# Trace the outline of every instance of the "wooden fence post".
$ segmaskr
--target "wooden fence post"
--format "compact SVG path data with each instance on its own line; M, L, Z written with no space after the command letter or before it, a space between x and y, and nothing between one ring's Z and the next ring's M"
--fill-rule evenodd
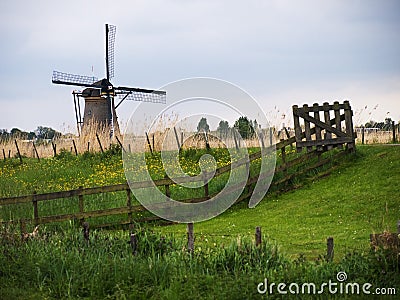
M341 124L340 111L339 102L337 101L335 101L333 107L334 108L335 124L336 129L340 131L342 130L341 128ZM338 149L343 149L343 145L341 144L339 144L337 145Z
M149 137L147 132L145 132L146 137L148 146L151 154L153 154L153 150L150 143Z
M24 220L20 220L20 227L21 237L23 240L26 233L26 224Z
M4 161L6 161L6 156L4 148L3 149L2 148L3 152Z
M349 101L344 101L344 108L345 120L346 134L347 134L352 138L353 142L349 143L347 143L347 147L351 150L355 148L354 141L353 123L352 118L352 111L350 107Z
M32 140L32 143L35 153L37 157L38 161L40 161L40 158L36 147L34 142Z
M255 230L255 245L257 246L261 245L262 242L261 227L257 226Z
M152 147L155 152L155 136L153 132L152 137Z
M166 196L169 198L171 197L170 187L169 184L166 184L165 187ZM163 177L166 179L168 179L168 175L167 174Z
M184 140L184 134L182 130L181 132L181 148L183 146Z
M310 122L306 120L304 120L305 133L306 141L311 141L311 131ZM307 115L309 115L309 109L307 104L304 104L303 107L304 113ZM313 151L312 150L312 146L307 146L307 152Z
M396 138L395 125L395 121L392 121L392 131L393 139L393 143L396 143Z
M327 242L327 258L326 256L327 261L332 261L334 256L334 242L333 237L328 237Z
M136 234L132 233L130 235L130 243L132 250L132 255L136 256L137 254L137 238Z
M208 200L209 198L209 186L207 180L207 172L205 172L204 175L204 180L203 178L204 186L204 195Z
M122 151L126 153L126 151L123 146L122 142L119 140L118 136L115 135L115 137L122 150Z
M262 131L260 129L259 133L260 131L259 138L259 139L261 142L262 149L266 148L265 147L264 140L264 135Z
M34 223L36 227L38 224L38 220L39 216L38 211L38 203L36 197L36 191L33 192L33 197L32 201L33 205L34 219Z
M320 115L319 110L318 103L314 103L313 105L314 111L314 118L319 121L320 121ZM322 140L321 129L320 127L316 126L315 125L315 130L316 140ZM323 149L324 148L320 145L316 147L318 151L322 151ZM339 114L339 121L340 119L340 112Z
M302 140L301 133L302 130L301 129L300 120L298 114L298 107L297 105L293 105L292 107L293 113L293 117L295 132L296 146L297 146L298 142L299 142ZM295 147L298 154L299 153L302 151L302 147Z
M101 152L104 153L104 151L99 137L97 133L96 132L96 137L99 145L100 147Z
M83 195L79 194L78 198L79 212L79 213L83 213L84 211L84 204ZM84 220L84 218L80 218L80 221L81 225L83 224ZM79 186L79 189L82 190L83 188L83 186Z
M129 210L128 217L130 223L132 223L132 215L131 208L132 210L131 195L131 191L129 188L126 190L127 198L127 206Z
M17 151L19 157L20 163L22 163L22 159L19 148L17 142L16 138L15 141L14 139Z
M72 140L75 153L76 157L78 154L77 149L74 139Z
M83 235L86 242L87 243L89 243L89 232L90 234L89 224L88 222L84 222L83 225Z
M269 127L269 144L272 145L273 143L273 132L272 127Z
M187 229L188 247L188 252L191 253L194 251L194 228L193 223L188 223L187 225Z
M363 125L361 128L362 143L364 146L365 136L365 129Z
M181 146L179 140L177 132L175 127L173 127L176 140L178 148L178 150L179 150Z
M55 158L57 154L56 148L56 144L52 141L51 143L52 145L54 156Z
M330 117L329 104L328 102L324 102L323 104L324 118L324 123L328 124L329 126L331 125L330 121ZM327 131L325 128L325 139L331 139L332 137L332 133ZM331 150L333 148L332 145L328 145L327 148L329 150Z
M90 150L90 141L88 141L87 144L87 152L91 151Z
M232 131L235 145L236 150L240 149L239 148L238 143L236 137L236 131L234 130Z

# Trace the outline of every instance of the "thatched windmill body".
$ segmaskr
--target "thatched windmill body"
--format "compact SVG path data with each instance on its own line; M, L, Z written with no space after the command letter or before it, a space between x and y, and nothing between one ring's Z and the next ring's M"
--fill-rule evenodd
M70 85L86 88L82 91L73 91L76 118L78 133L93 124L107 126L110 130L111 136L115 133L119 134L119 127L117 119L116 108L125 100L129 100L159 103L166 103L166 92L162 91L120 86L116 88L110 81L114 76L114 50L116 27L112 25L106 24L106 44L105 48L106 54L105 58L106 62L106 78L99 80L95 77L70 74L57 71L53 71L52 82L56 84ZM83 117L82 119L79 98L83 98L85 103ZM116 96L121 101L115 106L115 100Z

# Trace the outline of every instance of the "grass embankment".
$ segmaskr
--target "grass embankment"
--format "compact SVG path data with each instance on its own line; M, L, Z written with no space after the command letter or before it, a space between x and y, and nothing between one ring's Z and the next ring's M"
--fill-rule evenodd
M217 218L196 224L195 229L198 244L223 244L226 239L240 235L253 236L256 226L261 226L264 234L279 244L283 252L293 257L301 253L305 254L309 258L315 258L326 252L326 240L330 235L334 238L336 258L340 258L349 251L356 249L364 251L369 248L369 233L379 233L385 230L396 232L397 220L400 220L400 190L398 186L400 178L400 147L394 146L358 146L356 153L344 159L342 164L334 169L329 176L311 183L301 188L278 196L274 195L269 195L257 206L253 209L246 208L247 204L243 203L238 207L233 207ZM160 228L162 233L173 232L177 235L185 236L186 228L183 224Z

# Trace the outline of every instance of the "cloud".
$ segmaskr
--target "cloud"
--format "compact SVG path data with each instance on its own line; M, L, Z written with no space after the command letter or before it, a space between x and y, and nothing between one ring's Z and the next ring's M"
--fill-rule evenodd
M382 83L400 77L400 44L398 33L400 29L400 2L352 1L247 1L121 1L27 1L3 1L0 5L0 31L2 64L0 70L0 79L7 88L1 92L0 103L9 112L14 112L14 120L18 119L19 113L14 104L29 100L33 104L43 100L48 113L39 117L24 115L20 123L30 123L33 128L46 122L54 122L54 126L58 126L51 116L73 123L73 109L69 109L71 117L65 115L72 103L71 89L51 85L50 81L52 69L73 73L90 75L93 65L96 76L104 76L104 23L117 24L116 49L116 84L155 88L178 79L194 76L206 76L219 78L233 82L255 95L293 95L289 97L303 101L314 94L306 91L319 90L318 95L333 94L337 91L346 91L346 86L352 86L353 97L366 99L365 90L382 91ZM392 100L398 96L398 85L385 85ZM278 99L282 105L290 107L292 99ZM3 118L0 127L11 127L10 123ZM389 106L395 101L382 99Z

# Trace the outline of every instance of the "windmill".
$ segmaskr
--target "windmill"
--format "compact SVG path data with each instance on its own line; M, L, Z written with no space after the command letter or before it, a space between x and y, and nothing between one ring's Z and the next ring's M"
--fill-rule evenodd
M61 84L82 87L86 87L82 92L73 91L75 110L75 114L79 133L90 124L95 124L106 125L110 130L110 135L120 132L116 113L116 109L124 100L128 100L159 103L166 103L166 92L162 91L120 86L116 88L110 81L114 76L114 46L115 42L116 26L105 24L106 31L105 43L106 77L100 80L93 76L86 76L70 74L57 71L53 71L52 82L55 84ZM82 96L85 101L83 120L81 114L79 101ZM121 100L116 106L114 100L116 96Z

